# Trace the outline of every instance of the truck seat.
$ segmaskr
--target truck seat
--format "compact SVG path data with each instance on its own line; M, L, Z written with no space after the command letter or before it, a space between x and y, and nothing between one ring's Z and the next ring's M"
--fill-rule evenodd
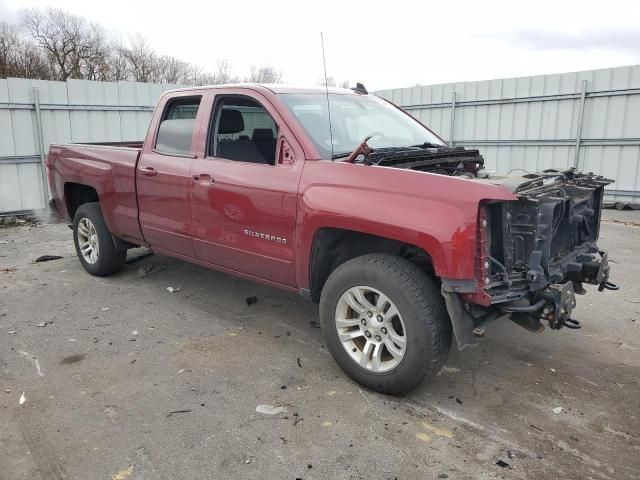
M252 134L252 140L268 163L274 165L275 163L276 140L274 136L272 128L255 128Z
M242 138L232 140L218 140L217 156L228 159L256 163L268 163L265 158L257 147L254 141ZM240 111L231 109L222 109L218 130L218 135L241 133L245 128L244 121Z

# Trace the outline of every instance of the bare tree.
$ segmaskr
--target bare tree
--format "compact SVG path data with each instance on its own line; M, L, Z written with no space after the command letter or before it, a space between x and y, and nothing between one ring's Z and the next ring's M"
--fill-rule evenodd
M250 75L246 78L246 82L251 83L278 83L282 81L282 72L276 69L270 65L266 64L261 66L257 66L253 65L250 69Z
M128 79L139 82L153 82L157 75L157 56L154 51L143 37L137 36L132 39L129 47L123 48L122 54L127 63L127 71Z
M108 58L108 64L109 70L108 77L108 81L128 80L129 66L125 54L125 48L121 41L111 42Z
M195 68L190 64L175 57L164 55L157 58L157 67L155 70L157 74L153 81L161 83L185 84L192 82L194 76Z
M108 74L107 61L109 47L103 28L96 24L88 22L81 17L73 15L58 9L48 9L44 11L37 9L26 9L21 12L23 25L37 46L39 46L51 62L56 78L63 81L69 78L85 78L98 80L107 78Z
M232 73L232 63L228 58L224 57L217 60L216 69L212 72L203 72L195 68L194 80L193 83L197 85L216 85L240 83L240 77Z
M143 82L189 84L220 84L239 83L242 79L233 73L231 61L224 57L219 59L213 72L202 71L194 64L169 55L159 55L142 35L134 36L127 42L112 39L102 27L81 17L53 8L42 10L33 8L21 10L21 29L6 23L0 23L0 76L12 75L21 77L64 80L74 78L107 81L128 80ZM259 83L274 83L282 81L282 73L271 65L251 66L250 75L243 81Z
M51 78L52 73L46 60L38 48L23 39L17 27L10 25L5 22L0 22L0 78L13 77L47 79Z
M328 76L325 81L325 78L321 78L316 81L316 84L323 86L345 88L345 89L349 88L349 80L338 81L332 76Z

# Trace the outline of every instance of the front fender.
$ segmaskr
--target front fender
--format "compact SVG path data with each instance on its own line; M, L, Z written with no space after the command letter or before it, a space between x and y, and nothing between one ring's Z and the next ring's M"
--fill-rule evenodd
M479 204L484 199L514 199L513 195L502 188L470 180L427 173L380 167L318 161L307 163L301 184L298 208L296 262L298 266L298 283L303 289L309 286L309 262L314 235L320 228L331 227L360 232L391 239L421 248L430 256L437 276L452 279L474 279L476 230ZM314 178L314 183L309 182L308 178Z
M309 272L309 260L314 236L319 229L329 227L365 233L395 240L421 248L431 257L435 272L439 277L454 278L474 278L474 253L477 207L465 209L442 201L414 199L410 207L400 211L397 206L403 199L397 194L380 192L375 196L382 202L376 207L367 204L366 209L351 189L317 186L308 189L302 197L299 208L304 219L299 225L298 232L297 265L306 266L300 273L299 285L308 286ZM332 211L327 210L326 205L332 205Z

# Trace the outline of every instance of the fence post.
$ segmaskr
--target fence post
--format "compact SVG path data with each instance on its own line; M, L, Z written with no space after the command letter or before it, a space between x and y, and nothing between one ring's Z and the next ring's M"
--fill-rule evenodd
M581 142L583 123L585 102L586 96L587 84L587 80L582 80L582 90L580 99L577 129L576 132L576 143L575 150L574 167L577 168L579 163L579 158Z
M40 167L42 183L43 202L44 202L43 208L48 210L49 192L48 182L45 162L45 155L43 134L41 110L40 108L39 91L38 87L33 87L34 106L35 108L36 126L38 145L40 160Z
M454 139L455 117L456 94L455 90L452 92L451 109L451 118L450 127L449 146L454 146Z

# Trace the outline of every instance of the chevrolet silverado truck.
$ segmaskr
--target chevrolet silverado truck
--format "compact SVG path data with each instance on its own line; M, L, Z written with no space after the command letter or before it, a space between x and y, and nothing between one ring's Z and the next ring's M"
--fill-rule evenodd
M568 168L509 177L486 174L478 150L449 146L426 126L393 104L366 92L361 85L352 90L248 85L176 89L161 95L143 142L52 145L46 158L53 208L71 224L78 259L89 274L103 276L122 270L128 249L141 245L160 253L288 290L319 304L320 322L327 347L340 367L353 379L376 391L395 394L409 391L442 368L454 337L459 349L476 343L474 330L489 321L505 316L531 332L581 326L571 315L578 294L585 294L584 284L597 285L600 290L618 288L609 281L608 255L597 247L604 187L612 181Z

